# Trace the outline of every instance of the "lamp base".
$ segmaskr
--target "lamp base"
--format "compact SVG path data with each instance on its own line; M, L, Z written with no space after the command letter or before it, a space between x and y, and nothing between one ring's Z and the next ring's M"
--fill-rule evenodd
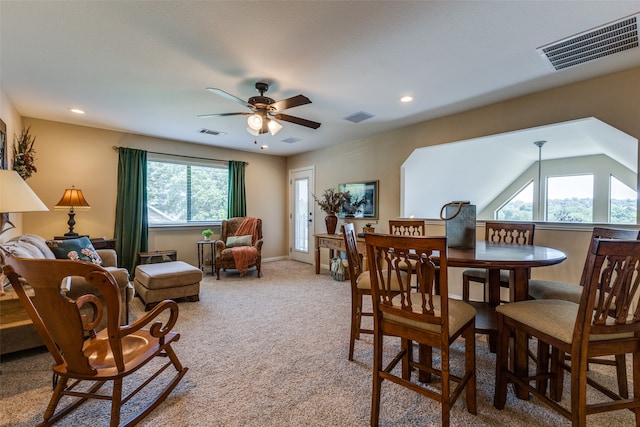
M63 235L67 238L75 238L79 237L79 234L74 232L68 232Z

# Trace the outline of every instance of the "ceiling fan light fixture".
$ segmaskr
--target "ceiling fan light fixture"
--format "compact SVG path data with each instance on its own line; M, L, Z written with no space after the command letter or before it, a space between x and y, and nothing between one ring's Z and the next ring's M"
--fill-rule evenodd
M281 124L276 121L272 119L268 119L268 129L272 136L276 135L283 127Z
M258 132L262 129L263 123L263 119L260 114L255 113L250 115L249 115L247 119L248 128Z

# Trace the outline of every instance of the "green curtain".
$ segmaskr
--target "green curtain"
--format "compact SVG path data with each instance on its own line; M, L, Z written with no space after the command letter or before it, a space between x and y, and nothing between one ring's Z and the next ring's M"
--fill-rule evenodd
M245 180L245 169L246 163L239 161L229 161L229 168L228 191L228 218L241 217L246 216L246 203Z
M119 148L116 212L114 235L116 242L116 249L119 255L119 264L128 270L131 276L133 276L138 252L146 252L148 248L148 229L146 179L147 169L147 152L142 150L123 148Z

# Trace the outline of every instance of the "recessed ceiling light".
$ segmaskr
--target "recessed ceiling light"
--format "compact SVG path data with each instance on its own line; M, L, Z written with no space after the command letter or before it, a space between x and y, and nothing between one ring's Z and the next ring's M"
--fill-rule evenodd
M70 111L77 114L85 114L85 111L82 110L77 108L69 108Z
M264 150L269 148L269 146L265 144L261 145L261 150Z
M407 95L403 96L400 99L401 102L406 103L413 101L413 96Z

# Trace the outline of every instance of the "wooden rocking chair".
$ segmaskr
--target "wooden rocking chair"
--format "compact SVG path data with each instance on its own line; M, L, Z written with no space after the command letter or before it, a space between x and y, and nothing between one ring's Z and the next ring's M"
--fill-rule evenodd
M171 346L181 336L171 330L178 319L178 305L172 301L163 301L139 320L129 325L120 326L119 321L121 306L118 287L111 274L99 266L86 262L66 260L30 259L7 257L3 269L54 360L53 371L59 378L40 425L49 426L75 409L90 398L111 401L110 427L119 426L121 406L143 389L167 368L172 365L177 372L169 382L156 397L123 425L135 425L161 403L180 381L188 369L182 366ZM69 277L82 276L103 295L106 308L95 295L85 294L73 300L65 296L61 286ZM122 397L123 379L156 358L158 356L169 359L147 377L127 396ZM72 396L77 398L56 412L58 404L63 396ZM107 328L98 332L94 330L106 310ZM111 394L97 392L108 381L113 381ZM82 306L93 307L93 319L80 313ZM29 297L24 289L29 286L33 289L34 297ZM86 387L81 386L85 381L94 382ZM160 314L167 321L164 325L159 318ZM142 328L151 324L147 330Z

